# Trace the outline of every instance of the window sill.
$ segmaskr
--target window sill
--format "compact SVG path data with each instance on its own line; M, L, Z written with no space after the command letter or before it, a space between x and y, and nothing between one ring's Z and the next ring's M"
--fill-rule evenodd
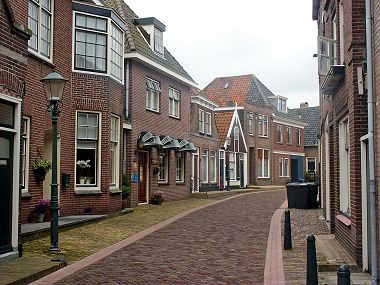
M283 142L276 142L279 144L283 145Z
M52 61L45 57L32 50L28 48L28 55L31 57L44 63L50 67L53 68L55 68L55 66L52 62Z
M26 198L24 199L28 198L31 198L33 195L29 192L22 192L21 194L21 198Z
M176 117L176 116L169 115L170 118L178 120L181 120L180 117Z
M270 179L270 177L258 177L258 179Z
M97 195L102 194L102 191L98 189L92 189L90 188L86 189L80 188L82 189L75 189L74 192L76 195Z
M351 227L351 219L346 216L342 214L340 214L336 216L337 221L338 220L342 223L347 227Z
M176 181L176 185L184 185L187 184L183 181Z
M109 192L112 194L122 193L122 192L119 188L115 186L111 186L109 189Z
M146 108L146 111L152 112L153 113L160 114L160 111L158 111L151 109Z
M169 182L167 181L158 181L158 185L169 185Z
M258 137L263 138L268 138L266 139L270 138L268 136L258 135Z

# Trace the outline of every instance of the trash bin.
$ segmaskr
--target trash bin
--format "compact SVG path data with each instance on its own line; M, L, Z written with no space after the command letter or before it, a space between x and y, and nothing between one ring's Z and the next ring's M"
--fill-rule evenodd
M304 209L315 208L317 207L317 203L318 183L289 183L285 186L287 187L287 191L288 207L291 208Z

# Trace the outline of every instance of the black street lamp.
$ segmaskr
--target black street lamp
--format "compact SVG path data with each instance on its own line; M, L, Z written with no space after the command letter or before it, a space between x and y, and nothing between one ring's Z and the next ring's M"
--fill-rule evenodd
M51 244L49 250L55 252L59 251L58 238L58 211L59 207L58 200L57 168L57 124L59 112L59 104L61 100L63 93L64 87L67 80L59 74L55 72L51 72L53 73L48 74L45 78L41 79L45 87L47 100L48 104L48 110L51 114L52 126L52 168L51 191L51 206L52 216L50 228L51 236Z
M230 163L229 156L230 152L229 151L229 147L231 143L231 138L229 137L227 137L225 142L226 142L227 157L226 164L226 174L227 186L226 190L229 191L231 190L230 185Z

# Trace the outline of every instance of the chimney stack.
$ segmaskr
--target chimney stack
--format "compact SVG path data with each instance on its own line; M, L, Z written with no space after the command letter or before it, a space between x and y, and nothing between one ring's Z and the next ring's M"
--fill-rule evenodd
M301 102L300 104L300 108L308 108L308 102Z

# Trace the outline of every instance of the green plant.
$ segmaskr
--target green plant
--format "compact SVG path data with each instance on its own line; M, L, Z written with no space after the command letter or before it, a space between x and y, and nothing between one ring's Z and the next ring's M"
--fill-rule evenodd
M43 158L39 158L34 162L32 167L34 171L35 170L40 170L46 172L50 170L51 168L51 161Z
M127 175L123 175L122 178L122 199L125 199L129 197L132 191L132 189L129 177Z
M316 173L313 171L309 171L311 172L305 172L304 179L305 182L317 182L317 180Z

